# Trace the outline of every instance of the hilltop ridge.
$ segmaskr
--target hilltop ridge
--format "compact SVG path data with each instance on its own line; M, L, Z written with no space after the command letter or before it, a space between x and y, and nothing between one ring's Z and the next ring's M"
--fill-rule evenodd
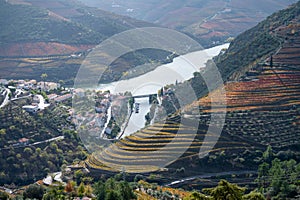
M234 37L246 30L254 26L261 21L274 12L285 8L289 5L296 2L296 0L269 0L265 1L257 0L246 0L242 1L238 0L212 0L208 1L202 0L168 0L163 2L155 0L139 1L132 0L124 1L117 0L113 1L101 0L80 0L88 5L94 6L120 14L129 16L154 23L184 32L193 37L201 43L205 47L213 45L219 42L223 42L230 37Z

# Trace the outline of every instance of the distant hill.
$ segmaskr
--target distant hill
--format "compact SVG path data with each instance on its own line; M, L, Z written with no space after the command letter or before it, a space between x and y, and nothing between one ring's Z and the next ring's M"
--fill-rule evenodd
M299 52L298 39L299 41L299 27L300 11L299 13L300 1L287 9L275 13L267 18L256 26L248 30L236 37L225 54L221 55L215 59L215 61L223 75L223 79L238 80L241 76L245 75L245 72L253 68L259 68L259 63L263 62L273 54L279 54L279 52L291 51L291 54L286 55L297 65L299 62L296 52Z
M39 79L42 73L48 73L48 80L57 81L62 80L71 85L82 62L88 51L104 40L115 34L134 28L141 27L157 26L147 22L133 19L127 16L121 16L95 8L91 8L73 0L53 0L49 1L37 0L0 0L0 60L1 78L14 79ZM138 63L149 60L146 55L138 54L126 68ZM124 63L120 63L121 68L116 67L118 72L110 76L120 77L125 69ZM151 59L155 59L162 60L166 58L165 54L156 53Z
M31 56L65 54L87 49L98 44L106 38L112 35L123 31L133 27L150 26L150 24L127 17L123 17L116 15L97 9L90 8L70 0L63 1L59 0L50 1L32 0L16 1L12 0L10 1L0 0L0 22L1 26L0 35L0 56Z
M131 0L126 1L116 0L112 1L102 0L80 0L90 6L96 6L102 9L111 11L118 14L130 16L139 19L151 22L168 27L183 31L193 36L199 40L203 46L208 46L217 41L223 41L232 36L235 36L244 31L252 27L269 15L278 10L285 8L289 5L296 2L296 0L267 0L263 1L259 0L247 0L243 1L237 0L212 0L208 1L204 0L166 0L162 1L152 0L145 0L141 1Z

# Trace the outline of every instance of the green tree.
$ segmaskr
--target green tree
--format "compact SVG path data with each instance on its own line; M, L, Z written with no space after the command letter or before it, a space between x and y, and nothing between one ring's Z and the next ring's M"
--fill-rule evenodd
M5 135L6 133L6 129L0 129L0 135Z
M242 197L245 191L245 188L242 188L236 185L237 184L232 184L228 182L225 180L221 180L218 185L217 187L209 189L203 189L203 192L207 193L213 197L213 199L218 200L238 200L242 199Z
M262 192L264 192L264 188L268 187L267 186L266 184L268 180L269 169L270 167L268 163L265 162L261 164L258 169L258 176L257 181L260 188Z
M83 182L81 182L77 190L77 193L79 197L83 197L85 192L85 186Z
M194 192L188 197L184 198L184 200L212 200L213 198L209 196L205 195L201 193L195 192Z
M137 182L141 180L144 180L144 176L140 174L137 174L134 178L134 182Z
M273 160L274 156L274 154L271 146L270 145L266 148L268 149L263 153L263 158L265 162L269 163Z
M25 153L29 155L31 155L33 152L31 148L27 147L22 151Z
M200 77L201 75L201 73L199 72L194 72L193 75L195 77Z
M46 194L44 194L43 199L44 200L62 200L66 199L66 196L64 191L64 187L63 186L59 186L57 187L53 187L48 190Z
M93 193L92 187L90 185L86 185L85 190L85 191L84 195L90 197L92 196L92 191Z
M105 200L122 200L121 196L117 191L111 190L107 193Z
M281 166L281 161L277 158L272 161L272 166L269 173L271 174L271 184L270 184L273 189L275 195L279 192L282 185L282 179L284 175L284 172Z
M26 189L25 190L23 193L24 199L28 198L31 199L36 199L40 200L43 198L44 192L44 188L42 186L31 184L33 185L31 185Z
M111 178L109 178L105 183L105 190L107 191L111 190L115 190L116 188L116 183L115 179Z
M5 192L0 191L0 199L3 200L8 200L9 199L9 195Z
M46 73L42 73L44 74L41 74L41 79L44 83L44 90L45 88L45 81L48 76Z
M259 166L258 181L260 186L263 186L264 190L260 190L263 192L267 192L273 197L277 199L285 199L288 197L293 197L297 196L298 191L297 185L299 185L300 168L300 164L297 164L296 160L282 161L276 157L272 162L271 167L268 167L268 164L264 163ZM262 177L268 177L267 179Z
M75 181L76 179L77 184L80 184L81 183L81 179L82 179L84 175L82 171L80 170L76 170L74 173Z
M44 73L42 74L41 75L41 79L44 80L49 76L45 73Z
M262 194L258 192L253 192L252 190L252 192L248 194L243 196L243 200L265 200L265 198Z
M94 192L97 197L95 198L98 200L105 200L105 195L106 191L105 188L105 184L102 182L100 181L95 184L94 185Z
M62 87L65 83L65 81L63 80L59 80L58 83L60 84L60 88L62 88Z
M129 186L128 182L124 181L123 181L119 183L119 192L120 190L119 194L120 193L123 200L127 200L136 199L136 197L132 190L133 189Z
M130 97L128 102L131 110L132 112L134 104L135 103L135 99L132 97Z

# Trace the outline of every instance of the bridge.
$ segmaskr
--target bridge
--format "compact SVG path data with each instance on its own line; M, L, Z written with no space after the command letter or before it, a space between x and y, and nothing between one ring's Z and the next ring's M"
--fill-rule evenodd
M154 96L156 97L159 95L155 94L146 94L142 95L138 95L134 96L131 97L135 99L136 98L146 98L146 97L150 98Z

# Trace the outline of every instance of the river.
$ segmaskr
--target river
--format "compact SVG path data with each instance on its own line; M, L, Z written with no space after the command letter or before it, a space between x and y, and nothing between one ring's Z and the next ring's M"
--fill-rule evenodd
M228 43L204 50L194 52L184 55L178 57L174 59L172 63L170 63L159 66L154 70L140 76L126 80L122 80L114 82L107 84L102 84L99 86L100 90L110 90L112 94L125 93L123 92L130 91L134 95L155 94L162 87L166 85L173 84L177 81L178 82L182 82L189 79L193 77L194 72L200 71L200 69L205 67L205 63L210 59L219 54L222 49L230 47ZM189 64L193 62L193 65Z
M123 93L129 91L134 95L132 96L151 94L156 94L158 90L164 86L178 82L182 82L187 80L193 77L193 73L200 71L200 69L205 67L205 63L210 59L219 54L222 49L229 47L229 44L224 44L212 48L194 52L184 55L178 57L174 59L172 63L165 64L158 67L154 70L143 75L133 78L126 80L122 80L115 82L100 85L100 90L110 90L111 94L116 94ZM124 131L122 138L127 136L139 130L145 126L145 115L150 111L150 106L148 102L148 98L142 98L140 99L136 99L136 102L140 104L140 111L137 113L134 112L128 122L128 124Z

